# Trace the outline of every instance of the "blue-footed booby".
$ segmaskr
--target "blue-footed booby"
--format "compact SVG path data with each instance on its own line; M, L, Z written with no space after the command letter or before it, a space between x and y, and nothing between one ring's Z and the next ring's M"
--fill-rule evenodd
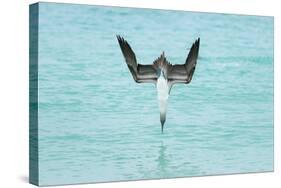
M156 84L158 99L160 114L161 130L163 134L163 130L164 124L166 120L167 104L168 99L172 86L177 83L187 84L191 82L196 66L199 52L200 38L197 39L192 45L189 52L184 64L178 64L172 65L166 58L164 52L150 65L146 65L137 63L136 56L128 42L121 36L117 35L117 39L124 57L127 65L136 83L152 83Z

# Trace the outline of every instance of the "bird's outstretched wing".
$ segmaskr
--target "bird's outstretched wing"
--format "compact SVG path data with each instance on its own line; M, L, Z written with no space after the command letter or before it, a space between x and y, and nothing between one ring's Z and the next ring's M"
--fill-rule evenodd
M175 83L180 83L189 84L192 79L193 74L195 70L197 62L199 50L200 40L200 38L198 38L193 44L186 59L186 60L185 64L176 64L172 66L168 73L168 80L172 86Z
M146 65L138 64L136 58L135 54L132 49L128 43L125 39L118 35L117 34L117 39L124 57L127 65L134 79L137 83L155 83L157 80L157 75L156 71L152 65Z

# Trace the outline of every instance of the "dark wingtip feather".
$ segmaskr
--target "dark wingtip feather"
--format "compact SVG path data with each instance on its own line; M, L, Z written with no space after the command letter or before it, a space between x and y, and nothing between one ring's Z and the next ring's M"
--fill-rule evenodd
M119 35L116 35L118 41L121 46L121 43L126 43L125 39Z
M116 35L118 42L121 48L122 37L120 35Z
M197 42L198 48L200 44L200 37L199 37L196 42Z
M197 55L197 59L198 57L199 50L200 42L200 36L197 40L196 50L197 52L196 51Z

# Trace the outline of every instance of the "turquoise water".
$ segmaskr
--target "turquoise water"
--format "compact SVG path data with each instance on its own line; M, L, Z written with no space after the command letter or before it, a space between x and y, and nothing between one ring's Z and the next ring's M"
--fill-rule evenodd
M64 184L181 177L271 171L273 167L273 17L247 16L141 9L46 3L40 3L39 12L39 174L40 185ZM153 84L135 84L125 63L116 39L116 34L123 36L129 41L137 56L138 61L144 64L149 64L160 55L163 50L171 63L184 63L188 50L197 37L201 38L199 61L192 82L188 85L174 85L170 96L164 134L161 134L156 89Z

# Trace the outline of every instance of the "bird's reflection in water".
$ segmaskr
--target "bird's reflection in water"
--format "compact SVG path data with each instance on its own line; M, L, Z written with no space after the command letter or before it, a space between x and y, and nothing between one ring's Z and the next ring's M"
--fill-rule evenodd
M167 175L167 169L169 161L168 161L166 153L167 147L162 141L161 144L159 147L159 153L158 151L159 155L157 160L158 162L158 167L159 173L162 177L166 177Z

